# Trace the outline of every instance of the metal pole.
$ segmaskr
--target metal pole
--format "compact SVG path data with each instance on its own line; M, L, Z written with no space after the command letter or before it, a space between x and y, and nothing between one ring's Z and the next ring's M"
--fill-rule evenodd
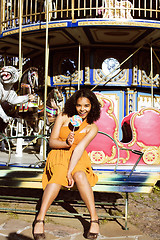
M150 49L151 59L151 73L150 74L151 78L150 76L151 80L151 106L154 107L154 99L153 86L153 55L152 44Z
M74 22L75 21L74 16L74 0L72 0L72 4L71 2L72 5L71 10L72 8L71 12L72 10L72 22Z
M8 65L6 63L6 53L4 56L4 66Z
M19 83L22 75L22 0L19 0L19 68L20 72Z
M128 192L126 192L125 206L125 230L128 230L127 224L128 218Z
M78 61L78 76L79 74L78 81L78 90L80 90L80 75L81 71L80 66L81 54L80 56L81 52L81 46L79 43L79 48Z
M20 88L20 83L22 75L22 0L19 0L19 68L20 72L19 77L19 90ZM22 145L23 139L21 138L17 138L17 142L16 153L16 157L22 157ZM19 119L17 123L18 131L18 136L22 136L23 135L22 124L22 119L20 119L20 121Z
M49 51L48 34L48 17L49 13L48 0L46 0L46 37L45 54L45 80L44 97L44 136L46 133L46 107L47 93L48 77L48 69L49 55ZM45 160L46 156L46 143L47 142L43 141L43 160Z

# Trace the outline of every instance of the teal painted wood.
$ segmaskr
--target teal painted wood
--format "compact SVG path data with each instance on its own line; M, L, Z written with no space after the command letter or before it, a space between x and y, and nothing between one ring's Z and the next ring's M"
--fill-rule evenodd
M93 191L98 192L114 192L131 193L150 193L152 191L153 187L151 186L126 186L128 185L124 186L108 185L101 185L97 184L93 187Z
M149 193L151 192L153 187L156 183L157 181L160 177L160 175L155 173L135 173L128 177L129 176L125 172L121 173L107 172L102 172L95 171L99 178L98 182L93 188L94 191L101 192L134 192ZM28 168L12 167L2 167L0 171L0 187L4 187L29 188L42 188L41 180L42 178L43 169Z

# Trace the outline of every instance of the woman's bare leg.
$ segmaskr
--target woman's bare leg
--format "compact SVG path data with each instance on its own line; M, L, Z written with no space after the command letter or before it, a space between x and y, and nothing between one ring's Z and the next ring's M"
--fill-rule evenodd
M43 194L42 201L39 213L38 214L36 220L44 220L46 213L48 210L50 206L57 196L61 188L61 185L53 183L51 183L47 185L45 189ZM34 229L34 233L41 233L45 230L43 228L43 224L41 221L40 223L36 223Z
M98 220L98 217L96 211L94 197L93 191L89 183L85 173L82 171L78 171L80 172L76 172L73 177L79 191L82 199L86 205L90 214L91 218L91 220ZM93 233L99 233L99 225L96 223L91 223L90 229L89 231Z

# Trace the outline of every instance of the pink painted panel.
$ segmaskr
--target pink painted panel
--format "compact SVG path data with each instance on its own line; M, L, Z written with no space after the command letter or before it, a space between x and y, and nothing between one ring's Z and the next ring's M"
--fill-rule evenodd
M153 108L146 108L142 109L138 112L133 113L128 117L123 120L123 124L127 120L127 124L130 125L130 129L132 133L132 139L128 142L120 142L118 139L118 121L114 113L114 105L112 100L101 94L96 94L101 104L101 117L96 123L100 131L109 134L117 143L120 148L125 148L129 149L142 151L144 154L139 164L141 165L152 164L160 165L160 110ZM99 133L98 133L94 140L91 142L87 148L87 152L89 153L92 162L98 164L116 164L117 160L117 149L114 142L108 137ZM120 150L120 161L119 161L121 165L134 165L140 155L135 154L130 151L124 150Z

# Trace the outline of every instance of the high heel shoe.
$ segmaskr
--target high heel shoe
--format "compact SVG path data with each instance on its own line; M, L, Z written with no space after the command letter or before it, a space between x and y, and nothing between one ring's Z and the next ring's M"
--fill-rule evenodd
M40 240L45 239L45 233L44 232L42 233L34 233L33 231L33 234L34 240ZM35 220L33 224L33 230L34 232L34 228L37 223L43 223L44 226L44 220Z
M97 239L99 233L94 233L89 231L87 234L87 239ZM90 223L95 223L99 224L99 220L91 220Z

